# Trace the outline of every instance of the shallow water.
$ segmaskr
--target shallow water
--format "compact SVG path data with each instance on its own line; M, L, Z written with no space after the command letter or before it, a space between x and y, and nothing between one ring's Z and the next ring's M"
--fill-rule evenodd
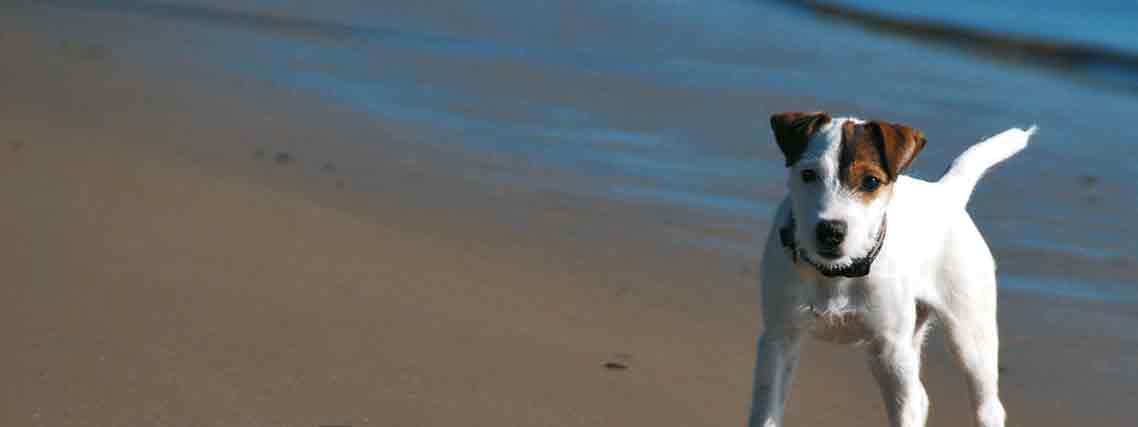
M1009 127L1036 124L1042 129L1028 150L984 178L970 208L1000 260L1004 289L1127 304L1138 303L1138 243L1128 221L1138 215L1136 131L1126 125L1138 115L1138 97L1083 83L1079 76L971 57L959 49L884 36L779 3L732 1L617 1L588 5L564 0L480 2L475 6L445 1L342 1L282 5L278 2L245 2L238 8L219 1L187 1L176 4L127 1L51 2L61 7L83 7L106 13L158 16L184 25L213 27L216 40L195 50L191 62L315 94L364 112L426 146L444 146L463 161L479 167L452 172L488 187L502 185L647 206L661 211L687 213L671 232L651 236L729 251L754 251L783 192L784 168L766 123L770 113L787 110L820 110L905 123L924 130L930 141L912 173L933 180L968 144Z

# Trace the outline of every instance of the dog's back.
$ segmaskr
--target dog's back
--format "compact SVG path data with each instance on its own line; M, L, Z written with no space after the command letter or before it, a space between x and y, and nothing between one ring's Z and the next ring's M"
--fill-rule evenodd
M995 268L995 264L982 236L965 209L966 205L978 182L985 172L1024 149L1036 130L1034 126L1026 130L1013 128L979 142L966 150L954 160L943 176L937 182L930 182L902 175L895 186L896 195L889 209L892 227L899 232L893 237L902 241L898 245L909 249L906 255L909 259L920 259L939 270L946 266L957 266L946 276L981 277L991 276ZM937 277L939 295L925 295L929 299L938 300L945 295L953 295L953 283L961 281L960 277L942 277L942 271L926 271L925 277Z

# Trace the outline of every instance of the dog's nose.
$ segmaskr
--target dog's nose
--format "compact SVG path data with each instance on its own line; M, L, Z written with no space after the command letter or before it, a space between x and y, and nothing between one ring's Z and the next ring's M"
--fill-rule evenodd
M847 229L847 225L845 221L835 220L823 220L818 223L816 230L816 238L820 245L832 248L841 244L846 234Z

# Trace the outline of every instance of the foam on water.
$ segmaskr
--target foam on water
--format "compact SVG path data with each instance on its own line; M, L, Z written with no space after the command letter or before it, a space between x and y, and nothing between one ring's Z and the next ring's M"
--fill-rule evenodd
M1127 0L1008 0L997 2L977 0L965 0L949 2L914 2L895 0L827 0L826 3L868 10L908 20L926 20L948 23L990 32L1052 41L1084 43L1138 54L1138 34L1135 30L1135 24L1138 20L1138 4Z

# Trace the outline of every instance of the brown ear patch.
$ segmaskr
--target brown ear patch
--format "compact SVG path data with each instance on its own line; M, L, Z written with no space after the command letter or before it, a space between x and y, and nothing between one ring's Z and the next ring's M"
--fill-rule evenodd
M806 113L802 112L785 112L775 114L770 117L771 127L774 133L776 141L786 160L786 167L790 166L797 162L805 151L810 138L816 133L818 129L830 122L831 118L828 114L821 112Z
M907 127L881 122L874 121L862 124L847 122L843 124L838 176L844 186L860 195L864 202L868 203L891 191L891 185L903 171L907 169L926 142L922 134L918 131ZM865 183L871 177L881 184L875 188L868 188Z
M921 150L925 147L927 141L920 131L906 126L876 121L865 124L874 130L878 142L885 161L885 169L890 175L890 180L895 180L898 175L907 170Z

